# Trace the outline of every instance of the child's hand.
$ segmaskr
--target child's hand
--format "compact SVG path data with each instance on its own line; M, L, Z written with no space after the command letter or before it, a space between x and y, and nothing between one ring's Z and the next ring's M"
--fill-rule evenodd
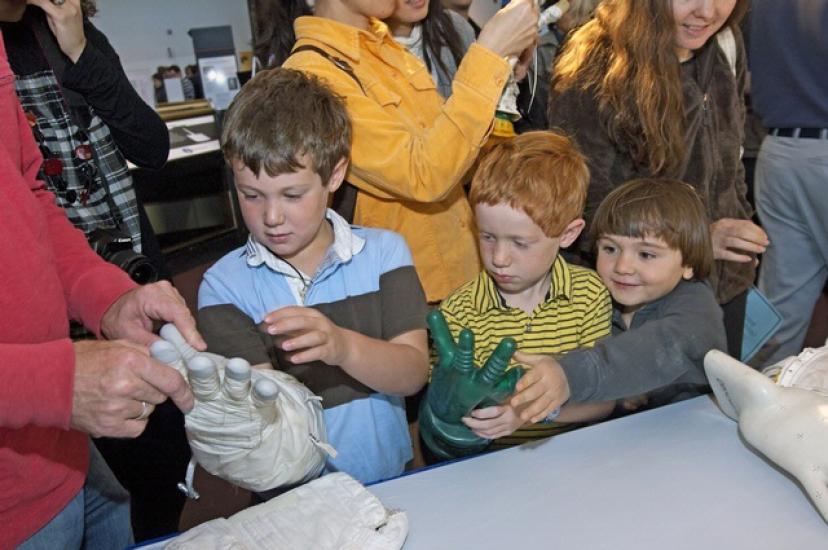
M505 404L473 410L470 416L462 418L463 423L471 429L477 436L488 439L494 439L510 435L524 423L521 419L516 410L508 404Z
M559 363L552 356L531 354L518 351L514 356L514 360L525 364L528 368L517 384L515 392L509 402L512 408L521 409L520 416L523 422L540 422L569 399L570 391L567 379Z
M648 398L647 394L640 394L640 395L629 397L621 400L621 406L624 410L629 411L635 411L644 406L648 403Z
M314 361L321 361L330 365L341 365L346 361L349 353L349 340L346 335L346 331L329 320L324 314L312 308L297 306L288 306L267 314L263 321L267 325L267 333L276 336L285 336L278 344L286 352L291 352L288 359L294 363L304 363Z

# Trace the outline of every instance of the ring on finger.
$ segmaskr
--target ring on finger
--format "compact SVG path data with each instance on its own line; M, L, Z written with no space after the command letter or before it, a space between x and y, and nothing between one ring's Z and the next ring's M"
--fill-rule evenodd
M65 0L51 0L52 4L56 6L62 6L65 2Z
M137 416L130 419L131 420L144 420L148 418L152 412L155 406L149 405L146 401L141 401L142 409L141 413Z

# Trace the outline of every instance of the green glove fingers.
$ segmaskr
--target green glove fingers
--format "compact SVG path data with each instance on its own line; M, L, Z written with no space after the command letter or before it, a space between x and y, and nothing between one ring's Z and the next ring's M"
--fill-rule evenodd
M439 357L439 361L435 368L448 366L452 363L457 347L442 312L438 309L434 309L428 313L426 320L431 333L431 337L433 341Z
M457 351L452 362L451 366L454 371L460 374L471 374L474 370L474 335L470 330L463 328L460 333L458 340Z
M517 383L525 371L520 367L516 367L506 372L495 385L491 393L479 404L479 408L498 405L505 401L514 393Z
M516 343L514 339L510 338L504 338L498 345L487 360L480 372L480 376L481 382L493 388L505 372L513 355L516 350Z
M448 459L481 452L490 442L477 436L462 423L462 418L481 405L499 404L513 392L515 385L522 374L522 369L506 370L516 349L516 342L510 338L502 339L482 368L476 368L474 361L474 334L465 327L460 333L456 345L441 311L435 310L429 313L427 320L439 357L438 363L434 367L431 381L421 405L420 418L420 428L424 441L435 454Z

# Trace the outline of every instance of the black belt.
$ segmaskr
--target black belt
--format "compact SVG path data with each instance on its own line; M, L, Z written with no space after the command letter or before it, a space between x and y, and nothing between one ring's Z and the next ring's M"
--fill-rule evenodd
M785 137L820 139L828 139L828 128L818 128L802 127L800 128L770 128L769 133L774 136Z

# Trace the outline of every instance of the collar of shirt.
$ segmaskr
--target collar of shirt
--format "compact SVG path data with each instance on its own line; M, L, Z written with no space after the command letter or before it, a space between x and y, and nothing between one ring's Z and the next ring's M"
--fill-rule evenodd
M394 39L416 56L421 59L423 59L423 52L422 29L421 24L417 24L412 27L410 36L395 36Z
M334 241L328 250L316 273L320 274L330 266L347 262L364 248L366 240L355 234L348 222L333 210L327 209L325 218L331 222L334 234ZM252 267L257 267L264 264L273 271L286 277L292 289L298 284L304 286L298 271L287 262L276 255L250 235L246 246L247 264ZM302 277L308 282L312 281L313 277L302 273Z
M614 334L637 328L653 317L659 315L660 306L681 286L694 283L694 281L688 281L681 279L675 288L665 295L643 306L634 314L631 325L628 329L621 317L622 313L617 303L613 302L612 321L612 330Z
M499 292L496 285L487 272L483 271L478 278L473 295L475 306L480 313L495 309L509 309ZM544 304L559 299L571 300L572 296L572 281L569 265L559 253L551 268L552 274L550 287Z
M370 19L370 30L363 30L356 27L326 18L311 16L303 16L296 19L294 23L294 29L297 40L304 39L312 40L336 49L339 53L356 62L360 59L360 38L366 39L371 42L390 44L398 48L403 49L392 37L386 24L377 19Z

